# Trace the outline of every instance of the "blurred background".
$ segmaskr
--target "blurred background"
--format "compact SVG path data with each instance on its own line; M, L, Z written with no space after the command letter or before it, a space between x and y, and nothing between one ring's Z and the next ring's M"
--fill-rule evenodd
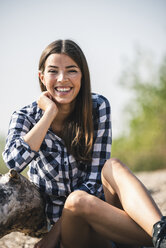
M48 44L57 39L71 39L80 45L86 56L89 66L91 75L92 91L104 95L110 101L112 109L112 129L113 135L112 156L120 158L134 171L153 170L166 168L166 44L166 0L160 0L115 0L69 0L46 0L0 0L0 31L1 35L0 46L0 82L1 86L0 95L0 114L1 118L0 125L0 174L8 171L1 156L4 146L11 114L16 110L36 100L40 94L38 82L38 62L41 52Z

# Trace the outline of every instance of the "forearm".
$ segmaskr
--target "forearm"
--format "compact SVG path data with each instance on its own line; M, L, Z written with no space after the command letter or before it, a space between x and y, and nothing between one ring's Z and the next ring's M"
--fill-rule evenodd
M45 136L52 122L55 117L55 115L54 111L50 108L50 109L45 111L42 117L36 125L23 137L24 141L28 144L33 151L37 151L39 150Z

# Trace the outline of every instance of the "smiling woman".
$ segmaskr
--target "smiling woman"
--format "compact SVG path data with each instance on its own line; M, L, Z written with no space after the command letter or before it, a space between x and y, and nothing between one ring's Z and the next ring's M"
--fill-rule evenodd
M77 44L70 40L58 40L53 42L46 47L41 56L39 62L39 81L41 89L44 92L50 93L49 97L54 101L56 101L56 105L60 110L56 117L56 121L52 121L51 128L61 136L63 132L63 138L67 147L67 149L76 159L86 161L86 162L91 161L91 154L93 139L92 105L90 79L89 71L86 59L82 51ZM64 92L64 86L70 88L69 93L68 91Z
M43 51L39 63L39 81L42 92L38 100L16 112L12 116L9 129L5 151L3 155L5 161L9 168L13 168L20 172L29 164L29 178L46 197L46 215L49 223L52 227L44 238L36 244L34 248L53 248L57 247L72 248L102 248L121 247L117 242L128 246L151 245L153 225L159 222L154 230L153 240L157 247L165 247L165 236L161 237L160 232L163 233L165 218L160 221L162 214L141 183L129 170L124 164L117 159L110 159L112 138L111 133L111 113L109 101L103 96L91 93L89 70L85 56L77 44L70 40L59 40L52 43Z

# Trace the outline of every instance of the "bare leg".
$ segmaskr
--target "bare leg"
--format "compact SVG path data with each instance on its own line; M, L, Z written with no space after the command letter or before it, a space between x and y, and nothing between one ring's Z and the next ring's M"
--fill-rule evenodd
M102 180L106 198L107 201L112 204L120 205L117 200L117 195L120 200L121 205L127 214L138 224L151 236L152 234L152 229L154 224L161 219L162 214L142 183L132 174L128 168L117 159L109 159L106 163L103 169L102 174Z
M67 200L66 201L62 215L61 232L61 238L62 244L64 248L86 248L94 248L92 247L99 248L112 248L111 243L110 241L106 239L98 233L96 233L86 219L90 213L88 207L86 207L93 198L98 199L95 197L91 198L86 192L82 191L77 191L72 193L71 193Z
M152 245L151 241L152 229L153 224L160 220L161 216L161 213L141 182L119 161L115 159L111 159L106 162L102 172L102 178L106 199L108 203L101 200L83 191L76 191L70 194L66 201L62 215L61 230L61 240L64 248L93 248L91 247L100 248L110 248L111 244L107 240L113 240L116 242L125 244L131 245Z
M97 247L95 248L103 247L107 247L104 243L100 247L98 243L94 246L90 243L91 239L91 230L96 233L96 237L101 237L103 241L108 242L108 240L113 240L117 242L132 245L151 245L151 237L144 231L130 218L128 214L124 211L109 204L101 200L94 196L90 195L85 192L81 191L76 191L70 194L65 204L64 209L62 216L61 235L62 244L63 244L65 248L88 247Z
M35 244L34 248L53 248L57 247L58 244L60 240L60 235L61 223L61 219L59 219L53 226L51 229L40 241Z

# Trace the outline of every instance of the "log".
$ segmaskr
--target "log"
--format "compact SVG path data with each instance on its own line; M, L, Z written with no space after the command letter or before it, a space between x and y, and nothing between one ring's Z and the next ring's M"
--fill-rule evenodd
M43 236L43 234L47 232L47 223L45 213L45 202L43 197L40 193L36 186L23 176L16 171L11 169L8 173L0 176L0 238L14 231L18 231L26 234L33 237L39 237Z

